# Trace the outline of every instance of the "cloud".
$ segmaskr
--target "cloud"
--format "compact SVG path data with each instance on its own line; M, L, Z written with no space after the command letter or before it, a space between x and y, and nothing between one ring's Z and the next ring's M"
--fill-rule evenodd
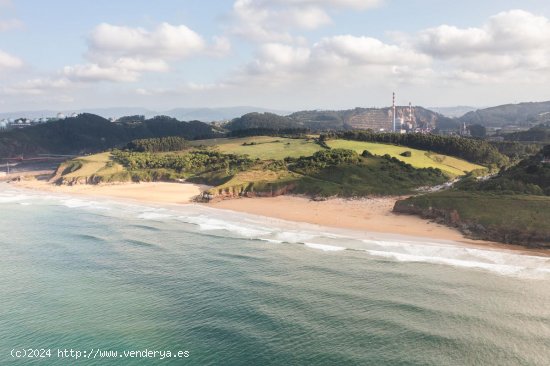
M5 52L0 50L0 71L10 69L15 69L19 68L23 66L23 61L17 57Z
M327 11L337 8L351 8L363 10L379 5L382 0L262 0L236 0L233 5L232 13L233 25L230 30L231 33L256 42L294 42L301 39L292 35L292 31L296 29L307 30L313 30L333 22Z
M543 71L550 72L550 22L548 18L530 13L522 10L512 10L499 13L489 18L487 22L480 27L462 28L449 25L444 25L424 30L408 40L419 52L423 52L441 61L448 68L454 69L467 76L464 80L480 79L471 77L474 73L482 76L497 75L516 78L524 77L528 74ZM481 79L495 80L495 78L481 77Z
M130 58L126 57L117 59L109 63L105 66L93 63L81 65L69 66L64 67L63 74L70 79L85 82L105 81L122 82L133 82L138 80L142 72L148 71L159 72L163 72L168 71L169 67L167 63L160 59L153 59L143 60L135 58Z
M120 57L159 57L173 59L182 59L205 49L205 42L201 36L186 26L184 25L173 25L166 23L160 24L156 29L149 31L142 28L133 28L102 23L95 28L91 33L89 40L90 49L89 52L91 57L110 55L116 55Z
M166 72L170 70L170 63L200 54L206 54L219 56L227 53L231 48L231 42L225 37L214 37L211 45L206 42L200 35L184 25L173 25L163 22L151 31L140 27L132 27L120 26L103 23L92 29L88 39L88 50L85 55L89 63L80 65L66 66L63 70L63 75L75 81L88 82L102 81L121 82L133 82L138 81L143 72Z
M395 45L387 44L377 39L369 37L360 37L349 35L339 35L341 36L326 37L309 47L301 46L293 46L281 43L269 43L261 46L255 59L242 69L234 82L241 83L247 80L274 85L281 85L285 83L307 82L311 84L326 83L334 83L339 84L349 82L355 83L385 77L390 79L397 77L404 79L413 74L411 70L428 68L431 63L431 57L412 50Z
M53 90L64 90L71 85L70 79L62 78L58 78L54 79L48 78L36 78L16 83L1 89L1 94L4 95L42 95L50 92Z
M3 20L0 20L0 32L3 32L16 29L20 29L23 27L23 23L20 20L16 19L7 19Z

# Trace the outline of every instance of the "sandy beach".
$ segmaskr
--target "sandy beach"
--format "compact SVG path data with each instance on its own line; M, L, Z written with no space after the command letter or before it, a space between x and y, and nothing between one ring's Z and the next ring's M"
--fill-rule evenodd
M351 200L334 198L324 201L314 201L305 197L291 196L280 196L265 198L246 198L218 201L208 205L217 208L266 216L292 221L310 223L324 226L372 232L386 233L453 241L476 247L515 250L536 255L549 255L546 251L529 249L519 246L466 238L461 232L456 229L442 225L411 215L396 214L392 212L393 206L400 197L390 197L368 198Z
M465 238L457 229L444 226L415 216L392 213L394 203L402 197L389 197L367 198L351 200L335 198L324 201L313 201L306 197L292 196L279 196L275 197L227 199L203 204L211 207L269 217L290 221L307 223L330 227L409 236L451 241L477 247L514 250L533 255L549 255L548 251L529 249L519 246ZM129 183L106 185L79 185L71 186L50 184L44 179L27 179L10 183L21 188L92 197L102 197L160 204L184 204L189 203L204 190L209 187L188 183L166 183L162 182L142 183Z
M200 185L190 184L156 182L146 183L131 183L104 185L77 185L73 186L61 185L55 185L43 180L20 180L22 181L11 183L18 187L30 189L61 193L97 197L105 197L130 200L144 202L166 204L180 204L189 203L196 196L200 194L205 187Z

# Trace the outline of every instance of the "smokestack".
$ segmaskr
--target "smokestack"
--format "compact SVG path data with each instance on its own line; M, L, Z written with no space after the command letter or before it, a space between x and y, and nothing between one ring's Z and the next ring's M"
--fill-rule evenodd
M396 132L396 114L395 97L395 92L393 92L393 100L392 104L393 116L393 132Z

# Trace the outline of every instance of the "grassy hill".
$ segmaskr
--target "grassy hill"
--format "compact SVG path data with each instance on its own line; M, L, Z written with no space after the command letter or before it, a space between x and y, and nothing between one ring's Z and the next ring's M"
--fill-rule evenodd
M437 168L444 172L450 177L454 177L466 174L474 170L485 169L484 167L476 164L470 163L464 160L441 154L438 154L412 148L387 144L360 141L342 140L330 140L326 143L332 148L339 148L350 149L361 153L366 150L375 155L382 156L386 154L411 165L417 168ZM411 153L410 157L400 155L407 151Z
M70 160L60 165L57 170L55 176L50 180L65 184L98 183L102 183L126 181L130 181L130 176L124 167L120 164L113 161L111 153L106 152L97 154L85 156Z
M448 179L440 170L432 167L418 168L391 157L363 156L352 150L323 148L312 139L289 139L264 136L236 139L209 140L192 142L183 150L170 152L116 151L81 157L64 163L59 168L54 179L58 183L66 184L97 183L119 181L150 181L157 180L172 181L182 179L214 186L210 193L214 195L276 195L289 192L301 193L313 196L354 196L398 194L410 193L420 186L440 184ZM149 146L141 141L140 147ZM155 139L159 143L165 140Z
M322 149L321 145L316 144L313 139L296 139L276 137L258 136L259 137L231 138L208 140L200 140L189 142L193 146L208 146L220 152L243 155L247 155L254 159L258 158L264 160L268 159L281 160L287 157L311 156L316 152Z

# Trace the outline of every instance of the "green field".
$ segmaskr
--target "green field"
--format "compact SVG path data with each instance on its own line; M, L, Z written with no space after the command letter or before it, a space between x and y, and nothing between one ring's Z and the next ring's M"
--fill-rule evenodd
M482 166L468 162L464 160L449 156L428 152L407 147L386 144L346 140L329 140L327 143L331 148L340 148L354 150L361 154L364 150L368 150L372 154L381 156L387 154L409 164L417 168L438 168L451 177L459 176L474 170L481 169L485 169ZM412 157L406 157L399 155L406 151L411 151Z
M211 147L222 153L227 153L243 155L247 155L254 159L258 158L264 160L281 160L287 157L293 157L310 156L314 153L322 149L321 147L312 140L283 138L279 137L259 136L257 137L235 138L230 138L203 140L192 141L191 146L206 146Z

